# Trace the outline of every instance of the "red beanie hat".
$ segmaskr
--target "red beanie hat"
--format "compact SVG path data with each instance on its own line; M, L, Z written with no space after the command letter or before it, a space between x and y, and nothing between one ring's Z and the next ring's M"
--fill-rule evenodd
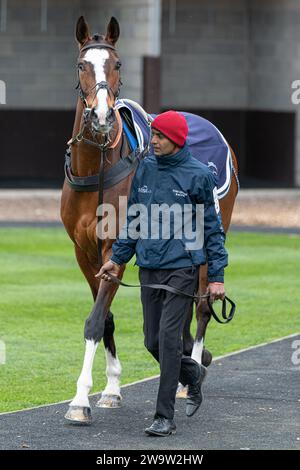
M180 147L184 146L187 136L188 132L188 128L186 120L184 116L175 111L171 110L158 115L152 122L151 127L159 131L169 139Z

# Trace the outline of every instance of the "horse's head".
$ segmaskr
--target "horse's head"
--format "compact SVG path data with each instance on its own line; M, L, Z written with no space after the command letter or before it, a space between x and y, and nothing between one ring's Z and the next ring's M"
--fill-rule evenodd
M120 75L121 62L114 47L119 37L120 32L119 25L116 19L112 17L107 27L106 35L102 35L96 34L91 37L88 26L83 16L77 20L76 31L76 38L79 44L78 73L80 94L85 106L85 118L90 120L93 131L103 135L107 135L111 129L114 118L114 109L115 101L118 95L121 84Z

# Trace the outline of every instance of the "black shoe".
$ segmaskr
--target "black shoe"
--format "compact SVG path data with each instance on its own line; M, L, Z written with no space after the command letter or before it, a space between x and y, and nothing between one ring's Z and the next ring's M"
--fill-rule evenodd
M145 429L145 433L149 435L155 436L159 436L163 437L171 435L176 433L176 426L173 420L164 418L162 417L158 417L154 419L154 421L150 427Z
M207 369L203 365L199 365L199 376L195 384L188 384L188 392L186 406L186 415L189 417L193 416L199 408L203 400L203 395L201 389L204 380L207 374Z

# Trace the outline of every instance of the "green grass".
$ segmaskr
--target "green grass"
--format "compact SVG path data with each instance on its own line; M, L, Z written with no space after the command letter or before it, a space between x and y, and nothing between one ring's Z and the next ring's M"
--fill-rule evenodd
M92 306L92 299L89 288L76 264L71 243L63 229L0 229L0 339L6 343L6 365L0 365L0 412L9 411L72 398L75 392L77 378L80 372L84 353L83 330L84 322ZM227 294L237 302L236 318L228 325L219 325L212 321L208 329L206 344L214 355L219 355L300 331L300 320L299 311L300 295L298 286L300 270L300 237L283 235L232 233L227 237L227 246L230 256L230 265L226 271ZM160 373L158 367L144 347L142 332L142 314L138 289L121 288L111 308L115 315L116 329L115 337L119 356L123 366L122 383L127 383ZM101 390L105 385L105 364L103 347L100 343L93 370L94 386L93 391ZM137 282L137 268L129 265L124 278L129 282Z

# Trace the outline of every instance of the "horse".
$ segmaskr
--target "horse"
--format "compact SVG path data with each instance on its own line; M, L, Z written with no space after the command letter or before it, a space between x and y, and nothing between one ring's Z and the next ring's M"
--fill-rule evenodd
M115 323L110 307L119 286L95 277L103 263L111 257L113 237L103 237L103 230L97 210L102 192L102 203L110 203L115 207L117 215L116 234L122 226L118 216L123 207L119 207L120 196L128 197L131 184L139 159L134 156L127 137L123 131L122 121L116 103L121 84L120 72L121 62L115 47L120 34L119 22L112 16L107 26L106 35L91 35L87 21L81 16L76 23L76 38L79 50L77 65L79 94L77 102L75 118L70 144L70 152L67 156L65 170L66 176L63 186L61 200L61 219L74 247L77 262L90 287L95 304L84 324L85 354L82 369L77 382L76 394L70 404L65 417L70 423L89 425L92 421L91 410L88 395L93 384L92 377L92 367L97 348L102 338L105 347L107 384L96 407L117 408L121 406L120 376L122 369L117 353L114 337ZM209 352L203 348L206 327L209 320L209 312L203 302L196 308L198 326L195 343L189 331L192 312L188 315L183 337L183 350L195 356L199 362L208 363L205 353L209 358ZM237 189L234 178L229 191L221 204L224 229L228 229ZM207 283L205 268L201 268L200 289L202 293ZM125 266L120 272L119 279L123 277ZM99 181L95 181L95 175L102 175ZM236 161L233 154L236 169Z

